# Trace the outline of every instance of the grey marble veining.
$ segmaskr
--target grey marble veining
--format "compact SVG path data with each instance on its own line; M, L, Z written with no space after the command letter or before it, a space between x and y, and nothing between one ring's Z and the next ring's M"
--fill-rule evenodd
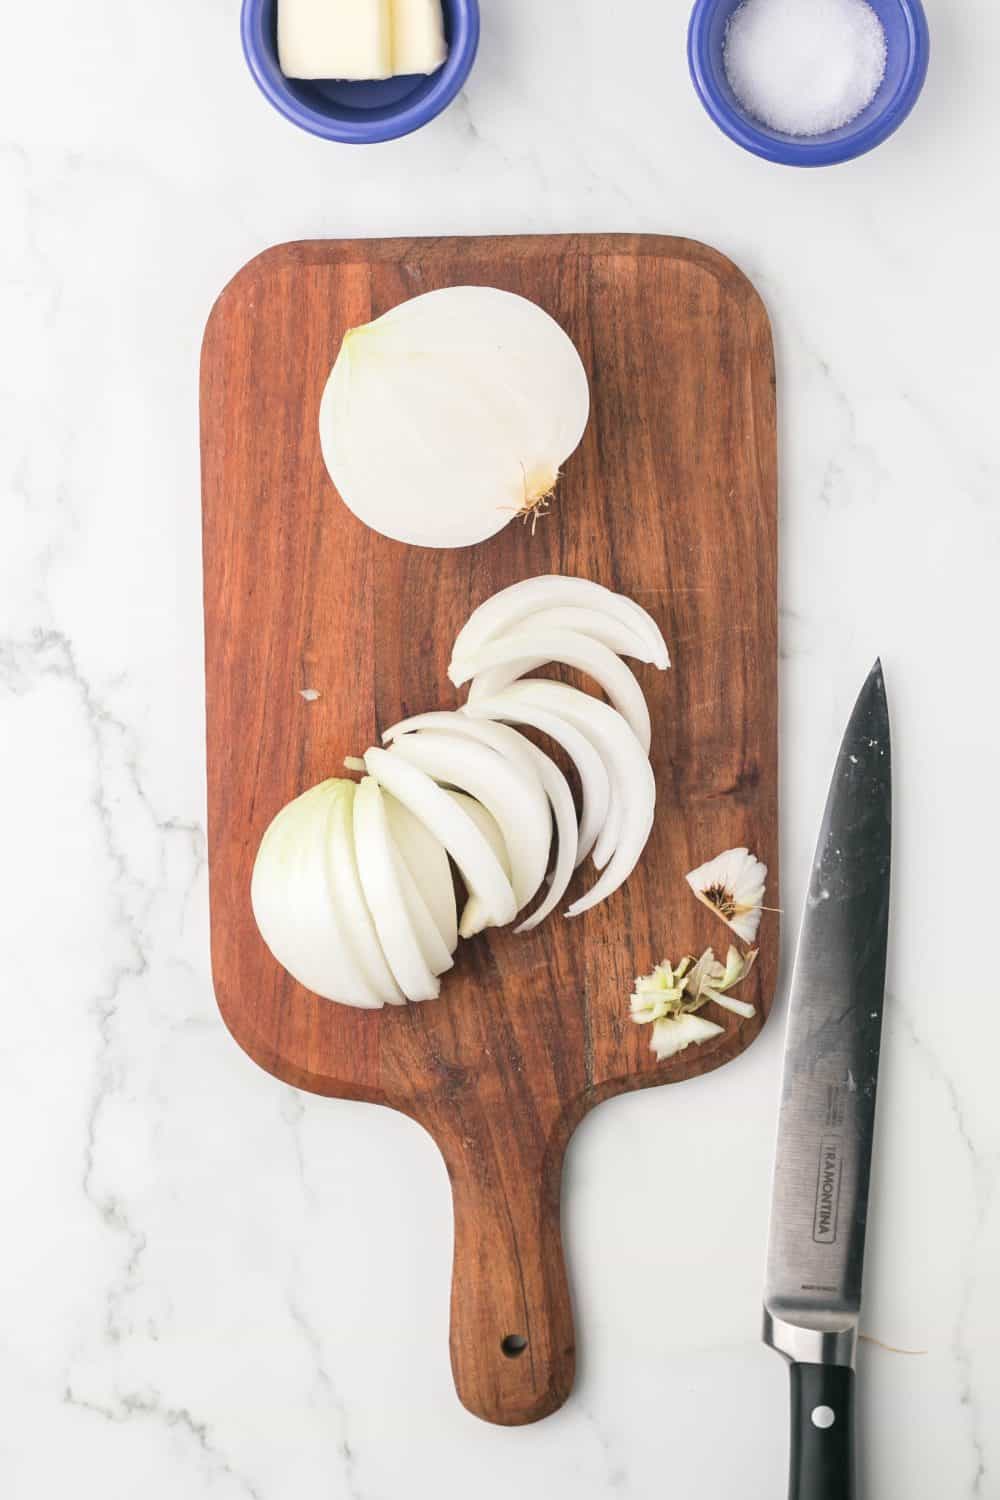
M524 1495L726 1497L784 1492L787 1377L757 1339L781 1044L781 1011L748 1055L716 1076L607 1104L582 1126L566 1165L565 1224L581 1341L579 1386L566 1409L534 1428L509 1432L480 1425L455 1402L446 1351L451 1215L444 1166L416 1126L385 1111L294 1094L252 1067L224 1033L211 996L207 949L197 427L197 353L208 307L229 276L266 244L306 236L626 229L690 234L731 254L762 290L774 324L781 398L783 845L786 944L790 946L834 753L860 680L881 653L893 708L896 826L894 909L860 1364L863 1494L923 1500L1000 1496L1000 1104L1000 997L987 914L1000 826L995 788L1000 722L994 685L1000 531L995 430L997 201L986 175L997 130L994 74L1000 16L985 0L928 6L934 50L925 96L904 131L867 159L829 171L795 173L748 158L712 129L689 88L684 57L686 4L485 0L482 56L457 106L419 136L364 152L304 137L271 113L249 82L239 50L237 0L143 6L54 0L8 17L0 94L0 485L0 739L4 840L0 941L5 1025L0 1030L0 1489L13 1500L43 1500L71 1489L86 1500L377 1500Z

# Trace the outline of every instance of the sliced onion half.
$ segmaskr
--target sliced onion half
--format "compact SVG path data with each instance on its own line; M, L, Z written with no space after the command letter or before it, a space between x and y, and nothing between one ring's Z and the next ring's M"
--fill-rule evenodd
M457 865L468 890L481 897L494 925L504 925L514 919L517 908L512 885L487 840L469 817L431 777L393 752L372 746L363 757L369 774L419 818L444 847Z
M465 680L454 674L456 665L477 652L487 642L519 625L529 617L543 610L560 607L579 607L596 610L633 629L643 637L652 653L650 660L661 669L669 668L670 660L661 631L647 611L626 596L612 591L588 579L558 575L541 575L514 584L494 594L474 611L456 638L449 676L456 685Z
M560 663L582 671L597 681L613 705L630 725L644 752L648 752L651 740L650 716L642 689L629 668L615 653L601 643L574 631L534 631L526 626L483 645L473 656L463 659L457 668L458 686L471 678L470 702L481 696L493 696L505 686L541 666L551 662ZM487 682L480 681L480 674L492 672Z
M471 717L461 712L439 712L416 716L391 727L382 737L389 741L411 733L452 732L472 738L511 760L529 774L536 775L550 804L556 828L557 844L556 861L547 895L535 912L514 930L518 932L532 930L560 903L574 871L578 844L578 831L575 806L569 784L554 762L527 738L505 724Z

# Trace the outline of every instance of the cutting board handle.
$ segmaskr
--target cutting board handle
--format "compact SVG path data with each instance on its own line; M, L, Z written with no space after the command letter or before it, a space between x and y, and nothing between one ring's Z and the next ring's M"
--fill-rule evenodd
M465 1121L467 1131L450 1135L444 1154L452 1185L455 1228L450 1340L453 1374L459 1397L469 1411L488 1422L509 1426L527 1424L544 1417L562 1406L573 1385L575 1358L573 1317L560 1230L560 1192L565 1138L557 1146L537 1149L512 1119L502 1133Z

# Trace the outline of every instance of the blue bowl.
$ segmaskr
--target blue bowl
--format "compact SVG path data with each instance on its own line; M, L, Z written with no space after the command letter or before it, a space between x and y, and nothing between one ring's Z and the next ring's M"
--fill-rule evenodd
M824 134L806 137L794 136L773 130L750 115L738 101L729 85L722 58L728 20L741 0L695 0L688 33L688 61L693 82L705 109L722 131L748 151L777 163L800 166L823 166L853 159L874 148L892 134L909 114L921 90L926 75L929 53L928 26L920 0L869 0L884 28L887 46L886 73L872 101L851 123Z
M442 0L449 53L445 63L432 75L401 76L379 81L294 80L284 77L278 62L276 34L277 0L243 0L241 27L244 54L255 81L270 103L292 123L321 138L352 144L367 144L395 139L418 129L442 112L460 91L473 65L478 45L480 26L478 0Z

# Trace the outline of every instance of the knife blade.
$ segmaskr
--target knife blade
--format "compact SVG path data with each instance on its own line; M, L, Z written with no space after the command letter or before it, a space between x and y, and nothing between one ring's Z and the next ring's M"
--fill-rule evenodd
M853 1371L860 1306L887 948L891 854L891 754L889 720L881 663L876 662L857 699L837 758L810 877L791 982L764 1298L764 1341L792 1363L792 1427L790 1500L849 1500L853 1495Z

